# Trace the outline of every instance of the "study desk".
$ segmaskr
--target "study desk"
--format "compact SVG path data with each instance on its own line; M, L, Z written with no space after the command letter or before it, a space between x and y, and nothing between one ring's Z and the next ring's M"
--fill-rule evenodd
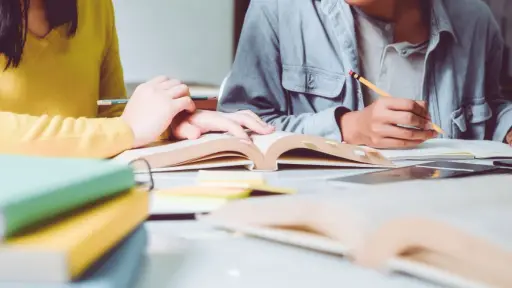
M249 237L236 236L230 233L213 229L205 224L193 221L164 221L146 223L150 236L146 260L143 266L143 272L137 284L136 288L165 288L240 287L244 288L283 287L305 288L317 287L439 287L433 284L403 275L388 275L356 266L341 257L329 255ZM283 171L264 173L266 179L272 184L298 188L299 193L351 193L328 183L326 178L362 173L376 169L287 169ZM194 183L197 172L174 172L155 175L156 188L167 188ZM488 165L491 161L472 161Z
M178 222L174 223L155 222L146 224L150 234L150 242L142 275L135 288L222 288L241 287L245 288L280 287L306 288L315 287L329 288L350 287L404 287L425 288L436 287L435 285L412 278L398 275L389 276L353 265L343 258L319 253L257 239L233 236L227 233L215 231L208 227L196 222Z

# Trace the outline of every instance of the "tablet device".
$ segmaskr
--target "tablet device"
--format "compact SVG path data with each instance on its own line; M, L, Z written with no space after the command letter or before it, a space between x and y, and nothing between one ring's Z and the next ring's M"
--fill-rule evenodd
M512 160L498 160L493 162L493 164L496 166L511 168L512 168Z
M441 161L436 162L432 162L419 165L404 167L381 171L362 174L335 178L334 178L329 181L340 182L344 184L350 184L371 185L405 181L416 180L441 179L446 178L461 177L490 172L500 169L499 167L484 165Z

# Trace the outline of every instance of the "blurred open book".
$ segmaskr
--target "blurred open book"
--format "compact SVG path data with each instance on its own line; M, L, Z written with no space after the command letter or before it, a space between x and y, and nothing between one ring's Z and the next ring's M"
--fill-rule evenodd
M328 140L322 137L281 132L276 132L269 135L251 135L253 143L248 143L227 134L207 134L196 140L157 143L149 147L127 151L117 156L115 160L126 162L142 158L148 161L154 171L194 170L225 167L244 166L251 170L261 170L272 171L277 170L280 164L343 167L393 167L392 162L386 159L376 150Z
M512 287L512 230L508 229L512 220L512 196L510 175L468 178L456 180L425 181L386 185L334 195L275 196L270 199L258 198L231 202L199 220L219 228L239 232L248 235L314 250L344 256L358 264L383 271L403 273L438 283L450 287ZM494 184L490 190L489 183Z

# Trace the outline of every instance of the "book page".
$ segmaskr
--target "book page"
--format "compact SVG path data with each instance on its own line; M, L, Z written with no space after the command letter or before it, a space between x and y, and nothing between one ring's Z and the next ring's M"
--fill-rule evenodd
M150 146L136 149L129 150L122 153L115 157L114 160L119 161L126 163L142 157L148 156L159 153L163 153L177 150L192 146L201 144L216 140L233 138L234 137L227 134L207 134L196 140L186 140L169 143L156 143Z
M512 205L508 203L501 203L496 205L484 207L478 207L442 213L428 217L431 221L442 223L446 229L454 229L455 234L449 235L451 230L440 233L433 232L426 235L420 231L416 231L420 236L427 243L432 243L432 246L407 255L402 255L388 260L387 266L390 270L408 274L453 287L510 287L512 283L512 277L510 273L510 264L512 260L512 229L507 229L512 221ZM445 237L439 237L439 233Z
M376 187L340 191L334 194L312 195L288 196L284 198L277 196L270 199L259 199L239 201L227 205L218 211L211 214L211 220L221 227L224 223L241 226L261 226L269 228L287 227L293 231L293 227L307 226L313 234L338 241L350 250L359 248L366 241L368 236L388 221L398 218L411 216L432 215L456 209L473 209L470 207L486 207L506 204L512 206L512 193L510 193L510 176L483 176L473 178L440 180L436 181L415 181L375 186ZM496 188L489 191L488 186L491 182ZM460 189L463 183L465 189Z
M481 238L501 247L506 251L512 252L512 229L508 229L512 223L512 203L508 202L501 202L489 207L476 207L472 209L465 209L451 212L443 213L432 217L433 220L437 220L463 230L467 232L470 235Z
M454 159L485 158L496 158L503 157L505 158L512 157L512 148L504 143L490 141L470 140L440 139L431 139L414 148L401 150L399 149L380 149L379 151L387 158L391 160L415 160L439 158Z
M253 142L259 149L262 153L262 154L266 155L267 152L273 144L282 139L286 137L294 135L293 133L278 131L268 135L259 135L257 134L251 135Z
M512 158L512 147L504 143L499 142L495 141L469 140L469 141L465 140L463 144L465 149L469 150L471 154L475 155L476 158L483 158L481 159L490 158Z

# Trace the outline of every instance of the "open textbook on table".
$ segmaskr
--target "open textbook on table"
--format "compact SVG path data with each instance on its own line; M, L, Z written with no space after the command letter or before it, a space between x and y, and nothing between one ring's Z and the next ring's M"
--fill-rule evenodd
M406 160L425 160L438 159L453 160L503 158L512 158L512 148L504 143L485 141L473 141L442 139L432 139L412 149L375 149L333 141L321 137L283 132L276 132L269 135L251 135L253 143L248 143L227 134L207 134L196 140L190 140L171 142L159 142L147 147L125 151L113 159L117 161L129 162L141 158L146 159L150 164L153 171L166 171L195 170L226 167L244 166L251 170L273 171L278 170L280 165L299 165L303 166L385 168L395 167L393 161Z

